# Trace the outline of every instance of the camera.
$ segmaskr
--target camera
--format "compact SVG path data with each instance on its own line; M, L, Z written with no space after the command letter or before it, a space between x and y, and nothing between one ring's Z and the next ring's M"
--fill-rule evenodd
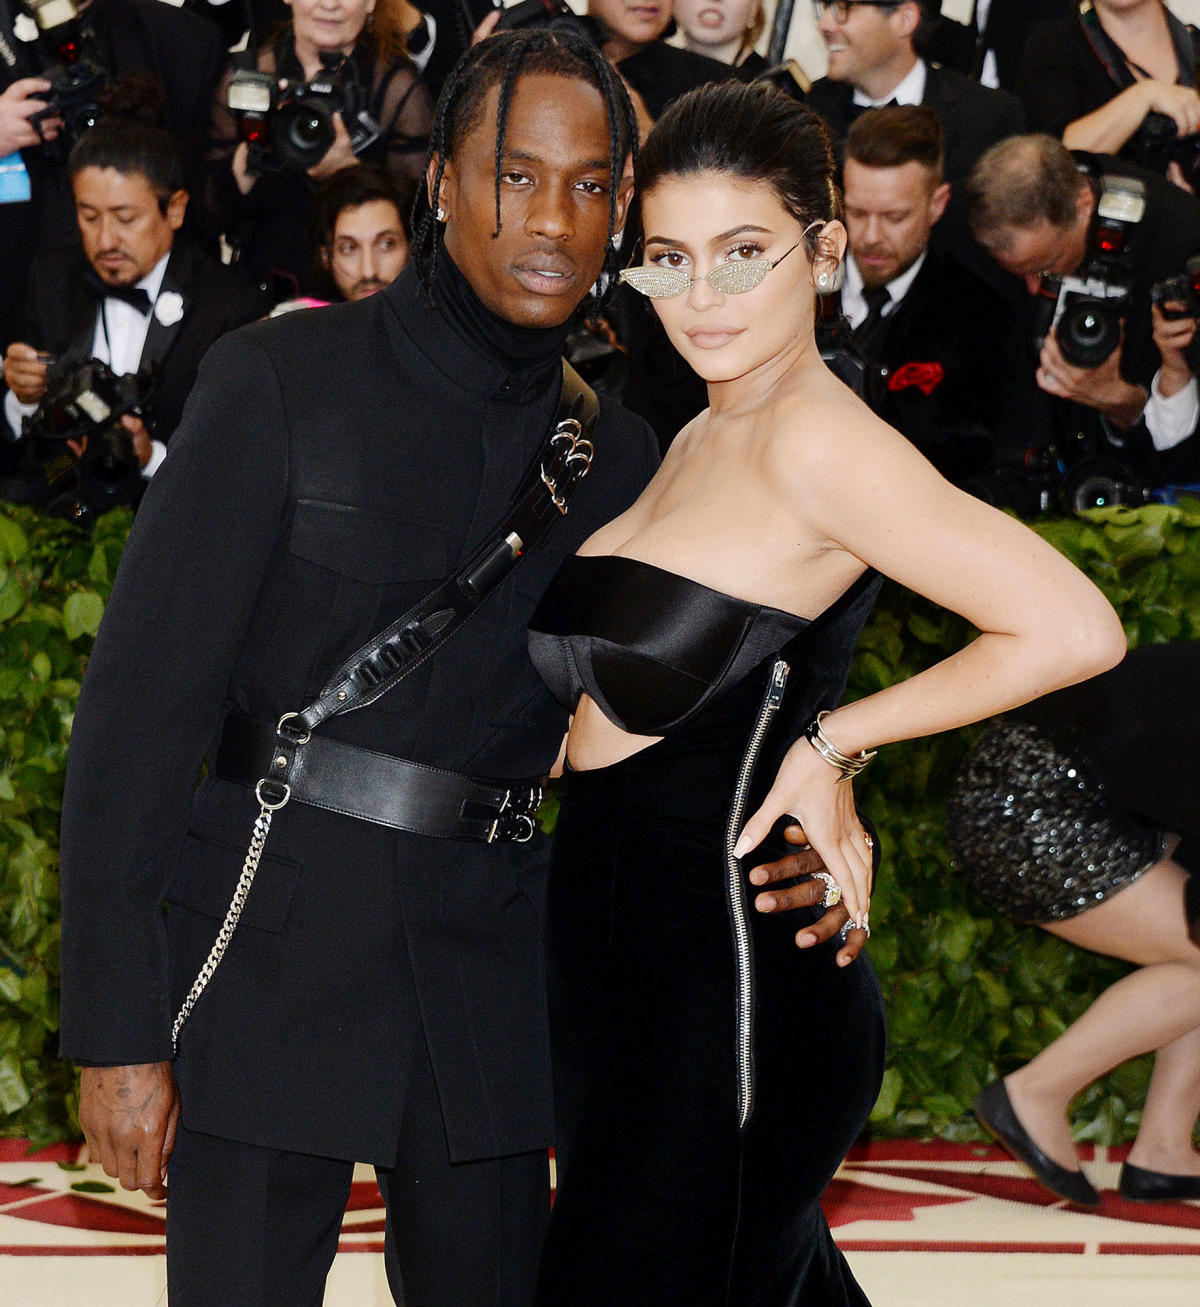
M1142 505L1154 499L1153 487L1119 439L1092 425L1075 425L1060 438L1040 447L997 450L988 471L965 488L997 507L1010 508L1026 519L1049 513L1080 513L1097 508Z
M44 94L45 107L31 115L28 122L42 137L44 151L60 162L65 162L70 150L82 134L96 122L100 114L99 98L112 79L106 69L92 56L80 27L75 0L44 0L31 5L42 45L52 61L38 74L50 83L50 90ZM51 119L62 120L62 129L52 142L42 134L42 124Z
M1166 115L1151 110L1121 152L1123 157L1161 175L1165 174L1168 164L1174 162L1178 164L1185 180L1193 191L1200 191L1200 134L1179 135L1177 123Z
M1060 277L1043 277L1041 294L1047 302L1039 313L1035 347L1039 352L1046 335L1053 331L1065 361L1076 367L1096 368L1109 358L1120 343L1123 320L1133 294L1133 274L1124 253L1129 232L1143 219L1146 205L1144 184L1138 179L1114 176L1102 178L1088 245L1088 256L1084 268L1077 274Z
M142 415L153 388L154 377L150 371L118 376L101 360L89 359L58 374L50 383L35 413L24 419L22 437L31 459L42 467L46 487L39 498L43 512L90 529L98 516L119 504L136 504L144 488L140 461L136 456L129 433L119 423L124 414ZM67 441L87 442L77 462L70 459Z
M271 74L241 68L233 73L227 91L226 104L237 120L240 138L249 144L248 170L253 174L271 171L305 171L318 164L335 140L334 114L340 114L347 130L354 153L359 154L380 136L380 127L367 109L367 97L351 57L340 53L323 51L320 56L323 70L307 82L279 81Z
M1151 301L1159 307L1164 318L1175 320L1185 318L1200 318L1200 255L1188 260L1185 273L1161 281L1152 286ZM1182 308L1168 306L1181 304Z
M596 45L601 43L598 29L593 21L577 15L564 0L520 0L519 4L503 8L495 29L498 33L537 25L571 31Z

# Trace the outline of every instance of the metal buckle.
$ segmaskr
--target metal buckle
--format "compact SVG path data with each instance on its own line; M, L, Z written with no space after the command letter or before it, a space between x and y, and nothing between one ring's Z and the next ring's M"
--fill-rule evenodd
M498 840L504 842L526 843L532 839L537 829L535 815L542 802L543 791L541 786L533 786L523 791L519 806L513 803L514 795L512 788L506 791L504 799L485 841L490 844Z
M261 806L268 811L274 811L278 810L287 804L291 797L291 789L290 784L285 783L281 785L272 779L264 778L257 783L255 789L255 795ZM278 801L272 803L264 794L264 786L282 794Z
M311 739L311 731L305 730L302 736L296 736L290 727L285 730L284 723L301 715L296 712L289 712L282 715L277 723L276 732L277 736L290 745L297 747L304 745Z

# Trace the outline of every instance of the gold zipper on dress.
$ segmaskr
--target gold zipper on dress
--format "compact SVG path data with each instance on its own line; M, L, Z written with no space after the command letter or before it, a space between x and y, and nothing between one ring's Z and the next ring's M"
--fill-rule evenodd
M753 956L745 889L739 860L733 854L741 827L747 794L754 769L772 715L780 706L789 671L789 663L779 658L773 665L770 679L742 760L726 829L725 846L727 873L726 891L734 942L736 982L736 1062L739 1127L744 1127L750 1118L754 1103L753 1066L753 1011L754 1003Z

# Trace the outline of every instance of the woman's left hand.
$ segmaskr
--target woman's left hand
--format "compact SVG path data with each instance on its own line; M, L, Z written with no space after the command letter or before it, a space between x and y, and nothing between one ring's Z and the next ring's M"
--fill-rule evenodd
M791 816L802 826L811 845L841 889L846 908L858 927L867 921L872 877L872 846L856 812L851 781L840 779L840 772L818 754L806 738L798 739L787 752L771 789L760 808L746 822L733 852L740 858L760 844L780 817Z

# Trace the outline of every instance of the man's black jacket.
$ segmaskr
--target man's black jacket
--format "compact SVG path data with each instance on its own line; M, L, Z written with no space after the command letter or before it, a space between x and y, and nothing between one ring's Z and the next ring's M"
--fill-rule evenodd
M63 1055L92 1061L130 1063L169 1059L171 1018L209 949L241 868L257 805L251 790L209 777L192 789L230 706L267 722L307 704L342 660L434 586L494 527L550 426L560 384L558 359L515 369L428 305L411 267L386 291L366 301L295 313L227 335L209 354L167 459L145 495L92 656L73 729L63 821ZM427 1040L454 1160L506 1155L548 1144L552 1117L540 939L546 841L487 846L410 835L294 803L276 814L267 849L232 947L183 1031L177 1069L189 1128L284 1149L391 1164L414 1030ZM594 465L548 543L530 555L447 645L374 706L330 720L328 736L471 774L524 778L549 769L567 724L527 659L525 624L559 560L630 503L651 475L657 452L644 423L602 399ZM410 968L420 1012L405 1001Z
M886 368L879 415L916 445L950 479L958 483L980 471L991 446L1021 446L1028 441L1032 380L1011 329L1009 307L1002 297L934 243L901 303L884 321L884 330L874 346L875 360Z
M163 278L158 304L165 309L171 305L170 295L179 297L182 316L173 322L171 312L151 313L140 367L153 367L157 376L146 422L152 436L166 442L178 425L202 358L212 344L227 332L265 315L270 306L267 298L241 278L203 253L187 237L176 238ZM20 339L54 355L66 365L92 355L98 301L87 289L84 279L87 264L81 251L50 251L36 260L32 276L28 318Z

